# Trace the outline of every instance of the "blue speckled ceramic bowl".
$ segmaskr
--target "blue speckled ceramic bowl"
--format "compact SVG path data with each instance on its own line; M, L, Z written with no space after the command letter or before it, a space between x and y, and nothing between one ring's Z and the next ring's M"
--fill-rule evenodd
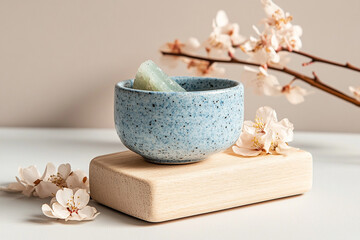
M126 147L142 156L148 161L163 164L180 164L200 161L212 154L226 149L235 143L241 132L244 111L243 102L243 85L236 81L224 79L193 77L173 77L187 92L160 92L132 89L133 80L127 80L118 83L115 88L115 124L117 132L121 140Z

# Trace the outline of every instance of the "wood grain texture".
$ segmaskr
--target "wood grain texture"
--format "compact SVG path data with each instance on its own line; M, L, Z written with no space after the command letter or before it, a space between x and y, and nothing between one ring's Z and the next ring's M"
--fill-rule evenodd
M100 156L92 160L90 164L90 180L91 197L100 203L122 212L150 222L159 222L230 208L304 193L312 187L312 157L310 153L300 150L295 151L287 156L279 155L261 155L257 157L248 158L235 155L230 149L220 153L216 154L201 162L185 165L158 165L146 162L141 156L129 151Z

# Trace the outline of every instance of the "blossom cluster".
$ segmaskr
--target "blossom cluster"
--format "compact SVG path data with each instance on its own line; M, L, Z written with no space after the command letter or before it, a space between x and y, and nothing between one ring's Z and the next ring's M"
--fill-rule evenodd
M191 38L187 41L183 43L178 40L172 43L168 43L161 48L162 51L173 53L182 53L195 55L204 50L209 58L216 61L209 61L169 55L163 56L163 63L173 67L176 66L178 61L180 60L186 63L188 69L193 70L194 74L203 76L207 75L219 77L225 75L225 69L217 65L216 60L229 60L234 58L237 49L239 49L248 56L248 61L253 63L260 64L258 68L245 67L242 79L252 87L255 93L270 96L279 96L283 95L293 104L297 104L304 101L304 96L308 94L306 90L298 86L293 86L293 81L284 86L280 85L277 77L268 73L269 67L283 67L288 63L289 59L286 52L279 51L285 49L289 51L298 50L303 46L300 38L302 34L302 27L292 24L292 16L270 0L261 0L266 17L261 22L264 30L260 31L258 27L253 26L256 36L244 37L240 34L240 28L238 24L230 22L226 13L222 10L218 11L212 25L212 31L207 39L202 43L195 38Z
M52 218L56 218L68 220L75 220L79 221L84 220L93 220L98 214L95 208L88 206L86 206L89 201L89 179L83 171L79 170L71 171L71 164L61 164L57 169L53 163L48 163L43 174L40 174L39 170L34 165L24 168L19 168L18 175L16 178L17 182L10 183L8 186L0 188L0 190L11 192L20 192L26 196L35 196L41 198L53 197L50 203L50 206L45 204L42 206L42 210L45 215Z
M57 191L64 188L70 188L75 190L80 189L84 189L89 192L89 181L85 173L81 170L71 171L71 167L69 163L59 165L57 171L54 163L48 163L43 174L41 175L37 168L33 165L25 168L19 168L18 172L19 176L15 176L17 181L18 182L10 183L5 190L15 192L21 192L28 197L32 196L37 196L40 198L54 197Z
M256 113L255 121L244 121L242 132L237 142L233 147L233 151L237 154L244 156L256 156L262 153L270 154L274 153L279 154L286 154L295 149L287 145L289 141L290 143L293 139L293 125L286 117L280 121L278 121L276 113L272 108L264 106L258 109Z

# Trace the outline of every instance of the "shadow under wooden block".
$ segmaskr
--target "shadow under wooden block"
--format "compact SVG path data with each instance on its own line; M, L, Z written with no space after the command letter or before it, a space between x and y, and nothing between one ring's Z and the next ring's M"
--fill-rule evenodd
M245 205L304 193L312 187L312 157L310 153L301 150L297 150L288 155L261 155L257 157L246 158L235 154L230 149L220 153L215 154L203 161L196 163L184 165L159 165L146 162L141 156L129 151L100 156L92 160L90 164L90 183L91 197L98 202L112 208L138 218L151 222L160 222Z

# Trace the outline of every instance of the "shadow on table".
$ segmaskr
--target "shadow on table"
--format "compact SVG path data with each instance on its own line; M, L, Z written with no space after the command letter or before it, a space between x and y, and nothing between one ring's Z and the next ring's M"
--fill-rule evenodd
M150 227L162 225L170 224L186 220L205 217L221 213L222 212L227 212L237 210L245 209L255 207L259 205L266 204L270 204L273 202L282 201L290 199L296 198L304 194L300 194L298 195L285 197L277 199L265 201L257 203L245 205L243 206L226 209L197 215L171 220L163 222L154 223L145 221L117 211L113 209L103 205L96 203L97 209L102 209L102 212L106 213L106 217L111 217L112 222L116 223L118 222L122 224L126 223L126 224L144 227Z
M7 204L7 208L16 208L16 211L24 213L23 214L25 223L26 222L36 223L43 224L47 224L45 225L51 224L55 221L57 220L53 219L50 219L43 215L40 215L41 211L41 208L42 204L51 202L50 201L50 199L42 199L34 197L29 197L25 196L20 193L8 192L0 191L0 198L6 198L11 201ZM34 209L38 209L39 213L38 215L34 215L30 217L29 219L27 215L26 215L29 210L33 210ZM5 184L0 184L1 185L7 185Z
M109 222L116 224L126 224L136 226L149 226L153 225L153 224L136 218L126 214L113 209L104 205L94 202L94 204L93 204L98 210L104 218L108 218Z
M87 221L66 221L58 219L52 219L40 214L35 214L26 219L24 219L25 222L45 225L57 224L72 225L82 224L86 222Z

